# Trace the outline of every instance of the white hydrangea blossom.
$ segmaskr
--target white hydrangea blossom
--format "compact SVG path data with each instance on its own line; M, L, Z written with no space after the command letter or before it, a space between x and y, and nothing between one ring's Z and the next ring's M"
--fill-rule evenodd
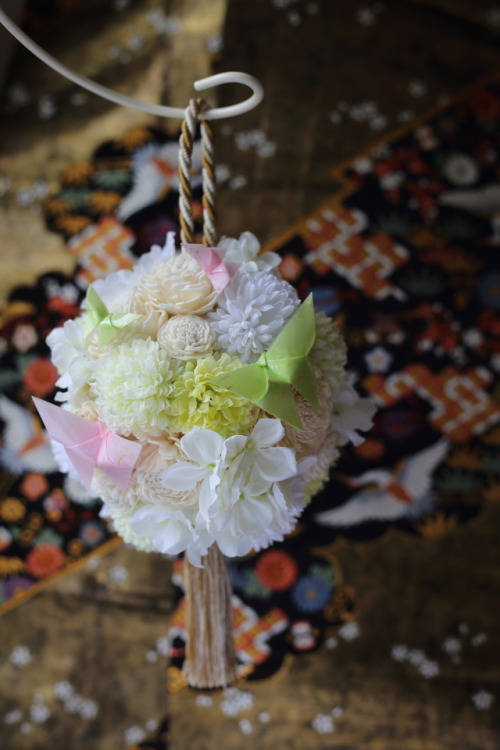
M225 262L240 263L239 273L255 273L259 271L273 272L281 262L281 258L278 254L271 252L267 252L260 254L260 244L257 238L251 232L243 232L238 239L228 238L222 238L218 244L218 248L224 249L224 253L223 258Z

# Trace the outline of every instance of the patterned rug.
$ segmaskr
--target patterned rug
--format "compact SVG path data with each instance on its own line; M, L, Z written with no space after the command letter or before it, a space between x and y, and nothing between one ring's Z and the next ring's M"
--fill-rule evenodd
M477 514L485 503L500 499L500 394L494 380L500 369L500 264L497 251L500 240L500 188L498 163L500 111L500 83L491 83L475 90L334 172L346 187L269 246L283 255L282 274L296 285L302 298L313 290L316 305L341 323L350 348L350 365L360 389L373 397L379 408L373 429L362 445L346 449L328 485L305 513L296 531L282 545L233 563L235 645L243 669L251 680L275 673L287 653L311 652L330 639L355 637L356 594L343 580L331 546L339 534L356 540L371 539L391 528L433 540ZM54 467L45 437L31 405L31 394L51 398L56 376L43 340L52 328L74 315L89 281L130 263L177 225L176 143L157 131L137 127L118 140L103 144L88 162L71 166L62 177L61 188L44 206L48 227L63 234L76 263L74 275L46 274L33 287L14 290L1 319L0 342L2 352L0 416L3 424L1 451L0 556L1 592L4 612L110 541L110 532L98 515L99 503L89 503ZM181 562L173 571L180 597L169 634L172 686L177 687L185 642ZM198 187L196 211L200 212Z

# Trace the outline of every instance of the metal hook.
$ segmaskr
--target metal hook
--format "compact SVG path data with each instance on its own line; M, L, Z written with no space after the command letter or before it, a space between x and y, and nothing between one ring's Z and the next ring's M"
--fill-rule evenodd
M61 63L40 47L17 26L1 8L0 11L0 23L22 44L31 52L46 64L61 75L94 94L117 104L135 109L153 115L169 118L184 118L185 109L149 103L130 97L103 86L87 78L76 73ZM221 108L209 109L200 114L200 118L212 120L232 117L249 111L258 105L263 97L263 89L259 81L249 74L238 72L226 72L213 75L195 82L194 86L195 90L200 91L226 83L240 83L252 89L252 95L241 103Z

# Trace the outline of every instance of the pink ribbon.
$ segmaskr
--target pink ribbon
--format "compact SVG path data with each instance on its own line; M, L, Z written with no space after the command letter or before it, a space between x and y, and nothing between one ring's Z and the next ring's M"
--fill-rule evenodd
M211 281L215 289L218 293L222 292L225 287L239 268L240 263L225 263L216 251L225 252L222 248L209 248L199 244L184 244L184 248L202 268Z
M41 399L32 398L51 438L63 445L71 462L84 486L90 489L94 470L98 468L104 471L109 478L124 491L127 487L142 449L140 444L122 437L107 427L103 422L87 420Z

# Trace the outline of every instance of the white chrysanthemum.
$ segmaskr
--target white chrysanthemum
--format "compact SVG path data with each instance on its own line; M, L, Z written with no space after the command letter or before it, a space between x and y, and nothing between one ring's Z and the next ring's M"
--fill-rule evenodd
M237 274L226 287L218 299L218 308L207 316L215 333L219 348L231 354L237 354L244 363L254 363L261 353L267 350L300 303L296 292L289 284L266 272L260 271L253 274Z
M348 373L333 395L333 401L334 405L332 421L332 426L337 436L337 444L341 446L349 442L359 446L366 438L358 434L358 430L365 432L369 430L373 424L372 418L376 410L374 403L370 398L361 398L353 386L354 376Z
M319 368L323 377L329 385L332 391L338 388L344 377L347 358L347 351L345 342L335 322L329 318L322 312L315 314L316 334L316 338L310 356L312 364Z
M259 271L272 272L281 262L281 257L277 254L272 252L268 252L260 254L260 244L256 237L250 232L243 232L238 239L228 238L222 238L218 244L218 248L223 248L225 252L223 257L225 262L240 263L239 273L255 273Z
M139 438L158 437L168 428L168 410L174 381L178 373L178 364L168 359L158 343L150 340L137 339L130 344L125 343L111 349L96 362L91 384L99 412L99 418L111 428L126 436L133 434Z

